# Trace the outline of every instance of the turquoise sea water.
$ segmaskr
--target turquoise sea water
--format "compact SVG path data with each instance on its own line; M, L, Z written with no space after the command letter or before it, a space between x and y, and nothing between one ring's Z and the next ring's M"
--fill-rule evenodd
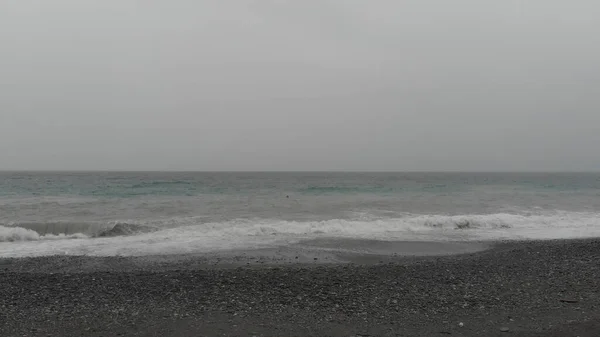
M515 190L548 191L600 191L600 174L590 173L326 173L238 173L182 172L171 173L151 172L39 172L0 172L0 196L6 197L33 196L61 196L68 195L106 197L131 197L147 195L163 196L192 196L208 194L236 194L279 193L283 192L307 194L391 194L429 192L451 193L465 191L473 187L487 187L501 186Z

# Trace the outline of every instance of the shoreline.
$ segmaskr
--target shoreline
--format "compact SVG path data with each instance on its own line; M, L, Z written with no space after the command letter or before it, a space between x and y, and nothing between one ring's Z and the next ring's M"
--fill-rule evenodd
M90 258L61 256L38 258L0 259L0 335L5 336L268 336L562 336L598 337L600 331L600 239L571 239L565 240L485 243L490 248L456 255L428 256L391 255L387 260L368 259L342 262L301 261L287 264L255 263L248 265L243 259L236 264L193 256L177 261L166 259L141 262L129 257Z
M101 271L117 271L162 270L224 268L233 268L251 266L269 266L273 267L296 266L308 266L354 264L365 265L381 263L395 262L405 259L425 258L477 253L494 247L498 243L488 242L444 242L422 241L386 241L355 239L324 238L318 239L304 240L294 245L266 248L229 250L206 253L124 256L55 255L48 256L0 258L0 270L19 272L50 273L83 273Z

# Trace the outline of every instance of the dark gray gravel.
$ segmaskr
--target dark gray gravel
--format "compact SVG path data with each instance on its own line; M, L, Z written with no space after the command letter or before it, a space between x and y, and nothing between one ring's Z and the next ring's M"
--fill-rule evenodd
M194 268L175 270L160 264L152 270L146 270L130 259L117 258L105 259L59 257L35 259L0 260L0 336L596 336L600 336L600 240L574 240L566 241L506 243L486 251L467 255L419 258L399 258L390 263L365 265L351 264L327 265L257 266L230 268L214 268L209 260L194 264ZM64 272L66 264L86 266L76 272ZM116 269L105 268L113 262Z

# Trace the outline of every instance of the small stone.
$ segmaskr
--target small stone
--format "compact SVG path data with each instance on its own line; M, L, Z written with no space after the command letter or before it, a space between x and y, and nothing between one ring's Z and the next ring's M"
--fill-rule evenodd
M508 332L511 330L507 327L501 327L500 330L502 332Z
M578 303L578 300L574 299L560 299L560 302L567 303Z
M458 327L462 327L460 328L464 327L464 323L462 322L461 321L458 325L460 326Z

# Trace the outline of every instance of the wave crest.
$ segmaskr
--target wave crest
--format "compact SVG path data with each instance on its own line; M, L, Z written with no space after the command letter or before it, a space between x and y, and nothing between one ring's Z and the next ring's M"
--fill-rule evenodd
M82 233L68 234L51 234L41 235L37 232L33 230L25 228L19 227L13 227L0 225L0 242L9 242L28 241L51 240L76 239L81 239L88 238L88 236Z
M97 237L108 237L123 236L139 234L153 232L159 229L154 227L149 226L129 223L116 223L114 226L99 233L94 236Z
M33 241L81 238L96 238L115 239L119 237L134 237L151 242L162 241L204 241L216 240L241 242L250 239L268 242L272 239L286 239L320 237L335 237L392 240L414 240L419 239L445 240L496 239L535 239L600 236L600 217L598 213L556 212L538 214L506 214L428 215L408 214L395 218L334 219L318 221L290 221L278 219L240 219L221 222L206 222L206 217L179 217L144 221L136 220L102 223L68 223L64 222L48 223L22 223L0 224L0 242Z
M123 222L97 223L86 223L54 222L40 223L29 223L18 223L0 224L0 242L36 241L45 240L76 239L80 239L102 237L112 237L133 235L152 232L159 229L152 226L140 224Z

